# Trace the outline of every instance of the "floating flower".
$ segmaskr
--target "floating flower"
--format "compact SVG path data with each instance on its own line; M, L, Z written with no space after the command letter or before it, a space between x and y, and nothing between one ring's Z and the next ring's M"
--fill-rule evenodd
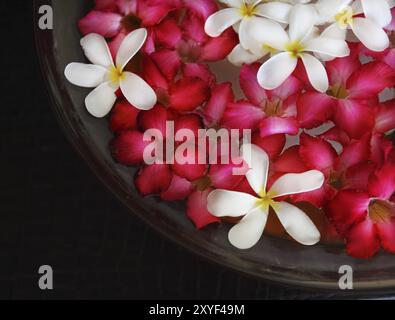
M222 190L216 190L211 193L208 198L208 209L211 214L218 217L240 217L244 216L240 222L229 231L229 241L236 247L240 249L248 249L254 246L258 242L262 235L265 228L269 213L269 207L273 208L282 224L290 236L300 243L306 245L313 245L320 241L320 233L311 220L303 211L287 202L281 201L282 197L304 192L312 191L321 188L325 179L323 174L317 170L310 171L300 174L287 174L282 176L273 184L268 192L266 192L269 168L269 157L263 150L254 145L247 144L242 147L243 159L246 161L250 169L246 175L251 186L257 196L245 193Z
M329 208L329 216L340 234L346 237L347 245L347 250L350 255L359 258L371 258L382 246L387 252L395 253L395 204L394 200L395 188L395 166L388 163L371 175L368 186L361 190L342 190L331 202Z
M383 28L391 23L392 16L390 7L394 5L392 2L385 0L362 0L358 1L348 0L322 0L317 3L316 7L324 22L329 22L333 23L322 33L327 37L332 37L340 39L346 39L346 33L347 29L351 29L357 38L368 48L373 51L382 51L389 47L389 39ZM363 12L366 17L359 17Z
M279 22L286 23L288 22L288 16L292 6L289 4L278 1L248 0L219 0L230 7L217 12L210 16L206 21L205 30L208 35L212 37L217 37L223 33L228 28L233 26L238 31L240 38L240 43L247 49L250 41L247 25L254 23L257 17L272 19Z
M88 59L93 64L73 63L69 64L65 70L65 77L72 83L80 87L95 88L85 99L85 104L89 113L96 117L101 118L106 116L111 110L117 98L116 91L120 88L127 101L137 108L143 110L150 110L156 103L157 99L154 91L142 78L135 74L124 70L126 66L129 62L141 48L145 42L147 35L146 29L138 29L127 36L122 43L117 54L115 65L104 37L97 34L90 34L86 36L81 40L81 44Z
M303 127L310 129L317 127L330 120L334 122L338 128L343 130L352 138L358 139L365 135L367 131L372 131L374 124L374 113L378 100L378 96L382 91L395 85L395 72L390 66L385 63L378 61L374 61L361 65L358 48L352 47L351 53L348 57L331 61L326 63L326 67L329 77L329 89L327 93L321 93L310 90L303 92L297 102L298 110L298 120Z
M267 20L260 20L250 26L249 31L251 38L255 40L255 45L247 48L257 55L261 55L265 53L269 50L278 52L263 64L258 73L258 81L263 88L270 90L277 88L291 75L296 68L300 58L306 69L309 81L316 90L322 92L326 92L328 88L328 77L324 66L317 58L309 52L323 54L333 57L343 57L348 56L350 52L346 41L330 38L320 37L315 36L314 24L316 20L316 11L311 5L296 5L291 11L289 19L289 29L287 33L281 25L275 22Z

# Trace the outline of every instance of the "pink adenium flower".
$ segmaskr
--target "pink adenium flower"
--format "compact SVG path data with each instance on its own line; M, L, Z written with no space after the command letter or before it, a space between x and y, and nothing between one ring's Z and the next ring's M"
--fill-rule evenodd
M380 247L391 253L395 253L395 167L394 163L388 163L381 168L375 171L369 178L369 183L365 188L357 190L356 189L342 190L337 195L330 203L328 213L338 232L346 238L348 254L358 258L370 258L379 251Z
M297 112L296 107L296 101L302 88L302 83L292 75L278 88L274 90L264 90L258 83L256 76L259 68L259 64L254 64L250 66L247 65L242 68L240 75L240 84L243 91L248 100L242 100L235 102L230 102L224 112L221 123L222 126L231 128L259 130L262 137L279 134L285 134L296 135L299 131L299 125L296 119Z
M301 95L297 103L298 109L298 119L301 125L306 128L314 128L330 120L334 122L338 128L345 131L351 138L360 138L368 131L372 130L374 125L374 117L375 107L378 102L378 95L387 88L393 87L395 83L395 73L393 69L385 63L379 61L375 61L365 64L361 64L359 57L359 53L356 48L349 57L334 60L326 63L326 68L328 72L330 84L330 90L326 93L320 93L309 90Z
M152 52L153 32L153 27L158 24L171 12L177 9L180 4L180 0L96 0L95 8L79 21L79 28L82 34L86 35L90 33L96 33L101 35L106 38L111 39L109 46L114 57L120 44L127 35L127 34L136 29L143 27L148 28L148 40L144 48L146 52Z

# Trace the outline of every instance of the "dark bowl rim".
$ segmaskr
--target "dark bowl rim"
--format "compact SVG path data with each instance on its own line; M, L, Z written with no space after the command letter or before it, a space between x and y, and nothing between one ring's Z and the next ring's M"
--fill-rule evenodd
M235 264L226 264L218 260L218 256L203 248L196 245L186 237L181 237L176 234L167 231L151 221L143 214L146 209L139 204L133 203L140 208L131 208L127 200L128 196L117 182L113 179L113 175L101 165L91 148L84 140L80 138L75 130L74 120L70 117L62 106L66 97L68 105L72 105L71 99L64 96L59 86L60 81L59 76L51 67L51 62L55 63L56 61L53 51L53 39L51 30L44 31L39 29L36 23L39 17L38 8L43 5L52 5L52 0L33 0L33 19L34 39L37 57L39 61L41 72L47 91L51 107L55 115L59 125L62 129L66 138L96 177L127 209L141 220L159 233L190 252L203 258L207 261L223 267L225 267L256 279L264 280L277 285L290 286L325 292L339 291L338 283L313 280L302 280L294 278L290 278L289 275L277 274L271 271L262 271L246 270ZM384 295L395 288L395 280L389 280L377 281L373 280L369 281L357 282L355 285L355 292L359 294L371 294ZM51 85L47 79L50 77L56 82L55 86ZM47 54L42 55L43 51Z

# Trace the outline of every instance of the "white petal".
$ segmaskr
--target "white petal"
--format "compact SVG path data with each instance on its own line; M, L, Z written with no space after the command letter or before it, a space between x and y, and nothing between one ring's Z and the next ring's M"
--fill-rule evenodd
M213 215L217 217L238 217L246 215L250 211L257 206L259 199L245 193L231 191L221 190L215 190L209 194L208 199L208 211Z
M350 54L350 50L346 41L345 40L341 40L330 38L319 37L308 41L306 44L306 51L310 51L316 53L325 54L334 57L346 57Z
M238 8L240 8L244 2L243 0L218 0L221 2L231 7Z
M255 192L260 195L266 193L266 189L269 167L269 158L266 152L259 147L255 145L251 144L244 144L241 149L241 153L244 161L247 163L250 169L246 175L250 185Z
M258 56L247 50L245 50L239 43L232 51L228 56L228 60L234 65L237 66L241 66L245 64L250 64L260 59L265 55L268 53L263 50L262 51L262 55Z
M392 17L390 7L386 0L361 0L364 13L366 18L371 20L378 24L379 26L384 27L390 24Z
M319 14L320 15L326 17L328 22L334 21L334 17L340 12L346 8L352 1L353 0L320 0L316 5L316 9L318 10Z
M68 81L75 85L82 87L89 88L94 88L96 87L105 81L106 75L108 71L104 67L96 65L89 64L75 63L70 63L65 69L65 75Z
M373 51L380 52L384 50L389 47L389 40L388 36L385 31L372 21L368 19L360 18L354 18L352 26L352 30L359 40L369 49Z
M120 83L121 90L126 99L134 106L138 109L143 110L148 110L152 109L157 102L157 97L155 91L140 77L135 74L128 72L124 72L125 77Z
M321 33L321 37L325 38L329 38L341 40L346 40L347 33L347 29L340 28L338 23L334 23L329 26Z
M258 72L258 82L264 89L268 90L272 90L278 88L281 84L285 82L295 69L297 65L297 58L293 57L287 52L282 52L272 57L262 65Z
M223 33L227 29L238 22L242 20L242 16L239 9L232 8L228 8L219 11L210 16L206 21L205 26L205 31L209 36L213 37L217 37Z
M278 2L271 2L269 3L265 3L257 6L256 9L256 14L282 23L288 23L289 14L292 8L290 4Z
M122 42L118 51L116 59L116 65L123 70L126 65L136 54L141 48L144 44L147 38L147 30L144 28L140 28L130 33Z
M110 51L106 42L104 38L100 35L91 33L93 34L89 34L81 39L81 45L84 51L85 55L89 61L96 65L99 65L108 68L113 65L113 60Z
M109 82L105 82L99 86L88 95L85 100L85 104L88 111L93 116L98 118L102 118L106 116L111 110L117 98L115 94L116 88L113 87Z
M310 246L317 244L320 240L321 235L319 231L312 221L303 211L296 207L288 203L284 202L280 202L275 204L274 209L281 223L287 232L290 236L301 244Z
M244 19L240 28L240 41L244 48L249 50L253 52L258 55L262 52L262 47L267 46L275 49L280 51L284 51L285 44L290 41L288 35L281 26L280 24L270 20L262 18L252 18L247 20L248 22L244 23Z
M279 178L272 186L269 192L270 195L274 197L279 197L287 195L291 195L296 194L313 191L319 189L323 186L325 179L324 175L319 171L315 170L311 170L303 173L297 174L286 174Z
M302 54L302 60L304 64L309 80L312 86L318 91L323 93L327 91L329 87L329 82L327 73L325 68L321 62L315 57L311 55L307 54Z
M310 32L314 25L317 18L317 13L313 6L309 5L302 5L298 4L291 11L289 15L289 36L292 41L302 41Z
M239 249L244 250L249 249L256 245L262 236L267 222L268 216L268 209L261 206L255 209L249 213L235 226L230 230L228 237L231 244Z

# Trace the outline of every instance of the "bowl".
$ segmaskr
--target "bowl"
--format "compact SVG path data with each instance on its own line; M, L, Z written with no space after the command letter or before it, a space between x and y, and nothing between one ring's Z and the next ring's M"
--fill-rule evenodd
M68 1L60 0L35 0L34 4L35 22L39 19L38 8L42 5L51 5L54 13L54 30L41 30L34 25L38 55L51 99L53 109L68 139L100 180L131 212L153 228L180 245L197 254L223 266L231 268L259 279L294 286L328 290L339 290L339 269L343 266L353 267L354 289L381 291L395 289L395 257L383 252L371 260L357 260L347 256L343 246L335 246L320 244L313 247L304 247L286 240L264 237L255 248L245 251L240 251L230 246L227 240L229 226L225 224L213 225L202 231L196 231L193 225L185 216L185 207L183 203L174 202L166 203L154 197L142 198L135 189L133 182L134 170L115 164L110 155L108 145L112 137L106 120L97 120L89 115L84 106L84 99L88 91L69 84L63 74L65 66L71 61L85 61L79 42L81 37L76 22L87 12L90 3L79 0Z

